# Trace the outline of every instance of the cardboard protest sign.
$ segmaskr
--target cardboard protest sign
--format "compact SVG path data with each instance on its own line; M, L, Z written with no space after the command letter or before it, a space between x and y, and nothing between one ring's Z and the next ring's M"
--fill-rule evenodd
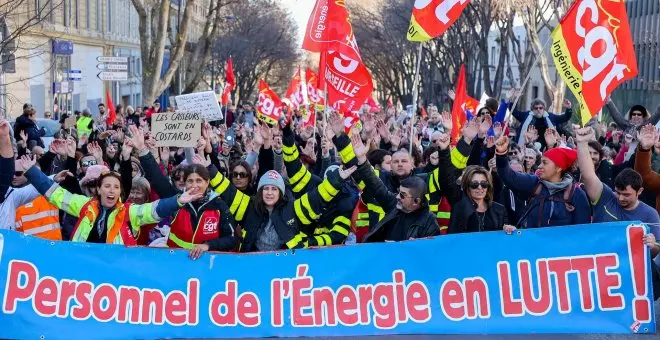
M65 119L62 127L63 129L67 129L72 128L76 126L77 119L75 115L71 115Z
M208 91L204 92L198 92L174 97L178 111L185 112L196 112L200 114L202 118L211 121L219 120L223 119L223 116L215 94L213 91Z
M195 147L198 140L201 134L201 117L199 113L195 112L180 112L169 112L155 113L152 119L152 134L156 141L156 146L161 147L167 146L178 147Z

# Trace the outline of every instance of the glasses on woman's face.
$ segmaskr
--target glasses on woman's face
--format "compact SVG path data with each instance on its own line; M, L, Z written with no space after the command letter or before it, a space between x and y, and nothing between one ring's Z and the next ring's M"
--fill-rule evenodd
M519 152L514 150L515 151L511 151L507 154L510 156L518 156Z
M237 179L246 178L248 177L248 174L244 172L233 172L232 174L233 178Z
M469 188L472 189L477 189L481 186L482 188L487 189L489 185L490 184L486 181L474 181L469 184Z

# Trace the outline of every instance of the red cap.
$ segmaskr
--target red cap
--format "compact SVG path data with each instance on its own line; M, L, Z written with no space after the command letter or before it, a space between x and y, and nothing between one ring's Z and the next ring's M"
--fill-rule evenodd
M577 151L573 149L562 147L558 147L547 151L542 155L547 158L553 162L558 167L563 170L567 170L569 168L574 164L577 159Z

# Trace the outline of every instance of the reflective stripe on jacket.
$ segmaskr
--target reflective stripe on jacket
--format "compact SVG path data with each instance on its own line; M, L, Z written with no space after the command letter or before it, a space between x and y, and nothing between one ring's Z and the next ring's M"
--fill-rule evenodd
M41 238L52 240L62 240L59 218L59 211L56 206L48 202L44 196L39 196L38 198L20 207L16 211L16 217L15 219L17 231L23 232L26 235L32 235Z

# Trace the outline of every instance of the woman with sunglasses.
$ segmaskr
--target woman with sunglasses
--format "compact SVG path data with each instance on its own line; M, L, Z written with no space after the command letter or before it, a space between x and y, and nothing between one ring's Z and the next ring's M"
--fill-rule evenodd
M439 142L439 167L438 175L440 186L448 192L447 196L452 206L451 216L447 233L451 234L471 232L492 231L502 230L508 219L506 210L504 206L494 201L494 186L492 177L489 171L482 166L472 165L465 168L458 184L458 178L460 171L454 167L450 159L449 143L451 138L447 135L443 135Z
M74 194L66 190L49 178L35 166L35 160L23 156L19 161L26 170L25 175L35 188L53 204L70 215L79 217L70 241L97 243L120 244L129 246L137 244L133 236L138 233L142 225L156 223L165 217L173 214L183 205L200 198L202 194L192 189L180 195L144 204L136 204L124 203L120 200L122 188L120 175L115 172L102 172L96 182L96 195L90 197Z
M253 184L252 172L250 171L250 167L247 162L242 160L233 162L230 166L230 173L231 183L239 190L250 196L254 195L256 191Z

